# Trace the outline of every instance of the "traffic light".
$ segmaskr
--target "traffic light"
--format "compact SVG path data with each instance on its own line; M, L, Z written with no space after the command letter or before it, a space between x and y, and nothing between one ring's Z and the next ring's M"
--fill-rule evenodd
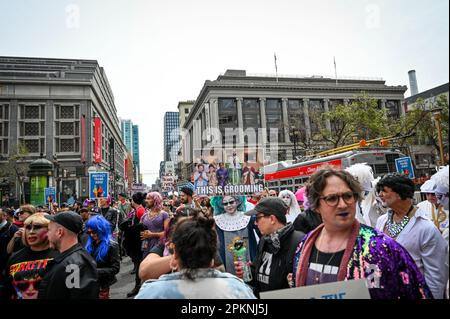
M359 142L359 146L362 147L366 147L367 145L367 141L363 139Z
M389 141L385 139L383 139L380 141L380 145L384 147L387 147L389 145Z

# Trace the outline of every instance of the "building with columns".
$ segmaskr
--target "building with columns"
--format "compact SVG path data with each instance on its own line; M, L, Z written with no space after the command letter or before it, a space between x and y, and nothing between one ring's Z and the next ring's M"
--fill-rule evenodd
M56 186L62 202L71 194L75 193L80 198L88 197L88 168L95 165L98 170L109 171L111 176L110 190L117 193L126 190L124 162L126 157L126 148L122 140L119 121L112 91L104 69L94 60L12 57L0 57L0 164L5 163L16 150L19 143L26 146L28 153L24 162L29 163L42 156L54 164L54 172L49 172L51 186ZM94 164L94 117L101 118L101 163ZM19 189L12 173L8 182L9 193L18 198ZM29 192L30 186L25 181L25 193Z
M382 79L343 78L338 80L319 76L303 77L282 77L254 75L248 75L245 70L228 70L214 81L206 80L182 128L186 132L182 140L183 161L191 165L190 169L192 173L193 164L206 155L203 151L205 148L218 147L244 149L244 157L247 157L246 149L257 149L256 154L264 154L256 160L265 164L293 158L293 142L291 138L293 128L297 129L300 136L310 142L320 130L315 119L320 113L330 111L335 105L348 103L363 92L378 100L380 107L386 107L390 116L398 117L404 113L403 104L406 86L387 86ZM332 123L326 122L326 127L332 130ZM225 162L227 156L221 156ZM225 134L233 131L235 134Z

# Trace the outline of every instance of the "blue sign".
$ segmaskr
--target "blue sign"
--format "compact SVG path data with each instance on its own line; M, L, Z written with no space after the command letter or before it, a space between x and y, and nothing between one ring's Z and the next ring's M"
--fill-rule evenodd
M54 187L48 187L50 188L45 188L44 194L45 198L45 204L48 205L53 203L56 202L56 188Z
M108 197L109 189L108 191L109 179L109 173L107 172L90 172L89 175L89 198L93 199L97 198Z
M409 157L401 157L403 158L399 158L395 159L396 168L397 172L403 175L407 176L411 179L415 178L412 162L411 158Z

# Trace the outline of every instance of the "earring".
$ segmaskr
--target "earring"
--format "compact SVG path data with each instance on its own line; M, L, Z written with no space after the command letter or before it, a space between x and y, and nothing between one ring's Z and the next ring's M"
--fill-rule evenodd
M174 266L173 263L175 260L173 256L172 257L170 260L169 267L170 265L171 271L172 273L176 271L177 271L177 267L176 263Z

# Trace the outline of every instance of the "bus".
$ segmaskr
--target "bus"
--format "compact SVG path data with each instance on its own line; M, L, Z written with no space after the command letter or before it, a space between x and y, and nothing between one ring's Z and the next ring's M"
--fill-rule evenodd
M311 175L322 166L330 166L344 169L356 163L365 163L371 166L375 177L381 176L388 173L396 172L395 159L407 156L399 150L391 148L359 148L325 157L315 158L297 163L287 162L283 161L264 166L264 178L265 186L278 192L285 189L290 190L294 192L304 185Z

